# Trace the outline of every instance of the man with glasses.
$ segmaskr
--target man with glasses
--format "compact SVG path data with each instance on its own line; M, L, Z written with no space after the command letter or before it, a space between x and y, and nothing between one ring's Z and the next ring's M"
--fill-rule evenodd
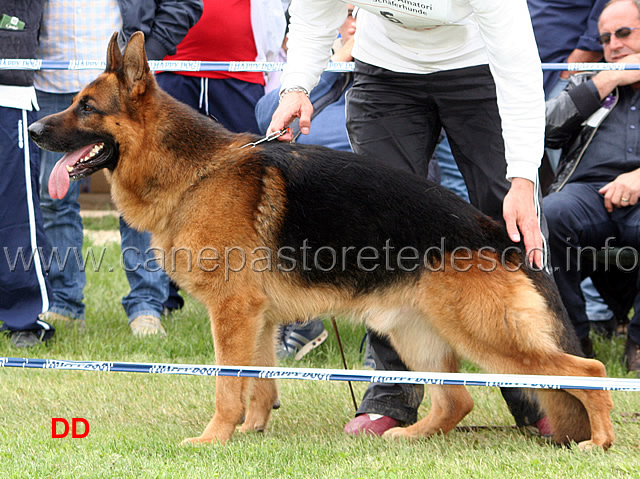
M557 97L547 102L547 119L546 138L547 146L563 150L558 172L552 191L544 200L544 211L549 224L551 257L555 279L570 317L583 344L589 343L589 324L585 309L585 301L580 289L581 279L594 273L594 263L579 256L587 248L601 249L613 246L631 247L637 262L637 251L640 246L640 209L637 205L640 194L640 70L613 70L571 76L567 89ZM598 23L599 37L606 62L640 64L640 2L636 0L612 0L605 6ZM628 370L640 371L640 297L635 284L635 313L628 327L628 336L625 350ZM638 282L638 275L634 273L634 282Z

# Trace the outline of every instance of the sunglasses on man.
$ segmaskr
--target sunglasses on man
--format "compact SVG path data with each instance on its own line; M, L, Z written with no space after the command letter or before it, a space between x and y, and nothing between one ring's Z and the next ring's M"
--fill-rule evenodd
M621 27L612 33L608 32L599 35L598 40L599 43L604 45L609 44L612 35L615 35L616 38L621 39L628 37L632 32L634 30L640 29L640 27L636 28L626 27Z

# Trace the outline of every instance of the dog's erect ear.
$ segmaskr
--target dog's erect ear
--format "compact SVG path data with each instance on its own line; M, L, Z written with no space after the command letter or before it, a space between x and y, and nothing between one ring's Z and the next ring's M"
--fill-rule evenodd
M109 43L107 51L107 55L106 66L105 72L116 72L122 68L123 60L122 54L118 45L118 32L115 32L112 36Z
M142 95L146 91L148 79L150 71L148 64L144 46L144 34L139 31L133 34L130 38L124 53L124 72L127 85L132 95Z

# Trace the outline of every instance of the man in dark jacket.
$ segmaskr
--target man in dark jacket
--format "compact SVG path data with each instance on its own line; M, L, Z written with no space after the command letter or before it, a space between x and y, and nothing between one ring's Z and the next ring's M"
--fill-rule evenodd
M601 249L619 246L631 249L637 262L637 251L640 246L640 132L640 71L612 71L571 77L569 87L559 96L547 102L547 146L564 149L559 171L551 193L544 199L544 210L549 224L551 257L555 277L560 293L586 353L592 352L589 337L589 324L585 309L585 302L580 290L581 279L595 272L593 262L585 261L581 254L586 248ZM640 3L636 0L612 0L602 12L598 25L606 61L617 63L640 63ZM640 371L640 295L636 295L634 316L629 325L626 349L628 370Z
M38 148L30 141L26 129L29 123L35 120L37 104L33 84L33 71L21 70L0 70L0 161L2 168L0 179L0 202L4 205L0 212L0 245L3 259L0 263L0 329L11 335L11 344L15 347L30 347L53 337L54 330L49 324L38 319L38 315L49 307L49 286L41 254L46 255L48 248L43 227L38 194L38 179L40 160ZM33 58L35 53L44 0L32 0L17 2L13 0L0 0L0 15L4 15L0 29L0 58Z

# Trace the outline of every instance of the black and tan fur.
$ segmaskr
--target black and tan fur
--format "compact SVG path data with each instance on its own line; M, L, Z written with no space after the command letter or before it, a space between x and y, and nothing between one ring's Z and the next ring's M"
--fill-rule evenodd
M403 172L390 170L358 156L317 147L270 142L251 148L240 148L256 137L231 133L165 94L157 85L145 59L143 34L134 34L123 56L112 38L105 72L79 93L70 108L31 125L32 138L45 149L68 152L99 141L106 143L104 151L85 164L75 166L70 176L77 179L105 167L110 173L113 199L126 220L137 229L151 231L153 245L166 251L179 247L194 252L214 248L221 256L226 247L248 252L287 249L282 267L266 270L267 260L240 269L240 258L231 254L231 268L240 270L226 274L222 266L207 273L215 261L194 268L181 254L168 271L177 284L209 308L217 365L274 366L274 328L280 323L327 312L362 320L375 331L388 336L406 364L413 370L456 372L459 357L467 359L494 373L584 376L605 376L601 362L579 357L574 333L570 329L553 284L546 275L525 267L510 273L522 260L501 227L445 189ZM608 392L580 390L534 392L553 426L557 443L576 442L608 448L615 437L609 415L613 405ZM240 431L264 430L278 393L274 381L221 377L217 379L215 415L202 434L191 442L227 441L244 417ZM472 408L473 400L462 386L428 386L433 405L429 414L411 427L390 429L386 435L416 437L451 431ZM347 252L375 246L381 256L359 268L354 255L345 254L344 267L332 267L328 247ZM407 246L430 252L428 265L404 259L405 272L398 268L398 250ZM474 253L456 260L457 272L449 263L455 247L466 247ZM445 256L434 250L445 239ZM391 252L388 266L382 254L385 247ZM480 251L487 245L496 251L492 256Z

